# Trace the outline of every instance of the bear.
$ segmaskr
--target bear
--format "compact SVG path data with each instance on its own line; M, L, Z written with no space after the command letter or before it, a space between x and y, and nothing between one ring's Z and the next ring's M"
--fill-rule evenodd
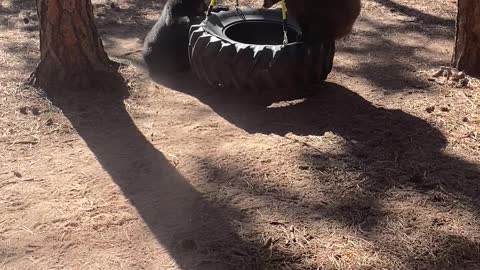
M306 54L306 66L309 72L310 83L314 84L318 83L317 71L322 70L322 63L319 62L322 43L332 41L344 37L350 33L355 22L360 14L361 8L361 0L286 0L287 11L297 20L302 32L302 39L305 44ZM268 8L282 0L264 0L263 8Z
M207 0L168 0L164 6L159 19L152 28L145 38L142 54L145 63L150 73L157 74L169 74L184 71L189 68L188 51L187 53L189 39L188 35L190 26L194 24L199 23L205 18L205 13L208 8Z
M302 29L305 41L311 41L320 38L333 38L338 39L344 37L350 33L355 22L361 11L361 0L286 0L287 9L290 14L295 17ZM281 1L282 0L264 0L263 8L268 8Z

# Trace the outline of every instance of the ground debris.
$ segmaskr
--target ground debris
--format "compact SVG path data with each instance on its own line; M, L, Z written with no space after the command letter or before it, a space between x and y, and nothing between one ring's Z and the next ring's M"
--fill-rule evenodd
M472 79L471 77L467 76L464 72L452 67L442 66L438 69L430 71L431 75L428 80L436 83L440 85L451 85L457 88L464 88L471 87L470 83Z

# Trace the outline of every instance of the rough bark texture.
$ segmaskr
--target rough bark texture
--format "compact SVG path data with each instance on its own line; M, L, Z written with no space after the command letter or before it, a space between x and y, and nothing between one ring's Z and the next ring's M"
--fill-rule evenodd
M453 65L459 69L464 71L472 75L480 75L480 0L459 0L458 7L457 28L455 50L453 60Z
M109 81L122 79L117 72L116 65L110 60L105 52L94 23L92 6L90 0L36 0L38 13L40 20L40 42L41 60L30 79L30 83L43 88L71 88L82 89L102 87Z

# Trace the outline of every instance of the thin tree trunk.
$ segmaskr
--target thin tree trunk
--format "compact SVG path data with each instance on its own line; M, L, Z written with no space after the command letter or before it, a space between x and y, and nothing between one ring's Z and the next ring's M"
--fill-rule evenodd
M66 89L70 88L81 89L103 87L107 81L122 80L121 76L118 74L116 65L110 60L105 52L94 23L92 5L90 0L36 0L38 14L40 21L40 41L41 61L30 78L30 83L36 86L44 88L55 88Z
M458 9L455 50L453 60L453 65L459 69L464 71L469 74L474 75L480 75L480 0L458 0Z

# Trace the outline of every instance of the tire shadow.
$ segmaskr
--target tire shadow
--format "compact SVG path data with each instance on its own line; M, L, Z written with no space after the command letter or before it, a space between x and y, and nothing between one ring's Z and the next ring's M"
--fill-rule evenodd
M369 177L365 182L364 194L360 191L344 194L333 191L331 200L336 206L332 209L324 209L329 213L337 213L367 210L366 216L372 215L381 218L381 213L370 214L377 211L375 206L388 190L395 187L411 189L421 193L441 191L456 196L462 204L472 208L478 214L480 207L480 166L449 155L443 151L447 144L446 138L440 131L424 120L399 110L391 110L375 106L353 91L335 83L324 83L301 100L277 106L266 106L258 103L253 95L237 93L229 89L210 89L195 79L193 75L188 73L157 82L176 90L193 96L209 106L219 115L232 124L251 134L274 134L285 137L289 134L300 136L321 136L328 132L332 133L342 138L347 142L346 153L350 159L346 162L355 162L352 166L359 167ZM303 162L307 163L314 173L321 173L321 167L326 165L329 159L336 157L328 153L313 150L305 153ZM338 220L356 226L364 220L340 219ZM440 205L448 202L440 200L435 202ZM373 227L379 221L370 220ZM285 195L292 192L285 190Z

